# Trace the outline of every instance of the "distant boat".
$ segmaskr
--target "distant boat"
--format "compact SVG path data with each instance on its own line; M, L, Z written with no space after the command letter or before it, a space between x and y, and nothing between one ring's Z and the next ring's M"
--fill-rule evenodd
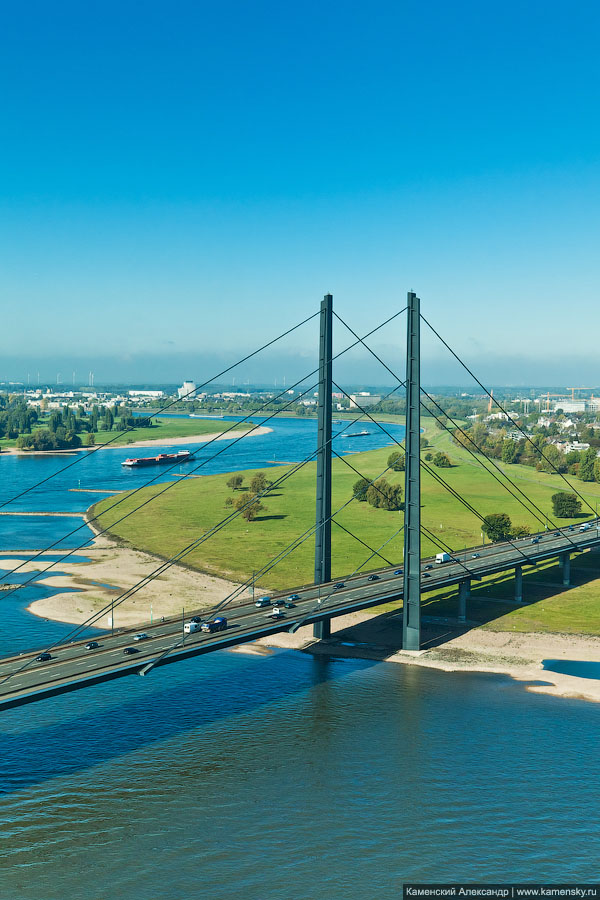
M189 414L189 417L193 418L208 419L222 419L225 417L222 415L213 415L193 414Z
M122 462L122 466L132 467L156 465L189 461L193 458L193 454L189 451L180 451L176 453L166 454L160 454L156 457L142 458L129 458Z
M364 430L364 431L352 433L344 434L340 436L343 438L348 438L361 437L369 435L371 433L368 431Z

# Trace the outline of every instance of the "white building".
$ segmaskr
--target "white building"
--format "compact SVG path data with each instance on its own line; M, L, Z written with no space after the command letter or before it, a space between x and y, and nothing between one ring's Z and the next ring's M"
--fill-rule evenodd
M164 396L164 392L160 390L128 390L129 397L132 397L154 399L162 398Z
M195 395L196 389L196 384L191 381L184 381L182 387L178 388L177 392L179 400L191 400L196 399Z
M350 395L350 408L356 408L360 407L364 408L376 405L381 401L381 396L372 394L368 392L360 392L356 394Z

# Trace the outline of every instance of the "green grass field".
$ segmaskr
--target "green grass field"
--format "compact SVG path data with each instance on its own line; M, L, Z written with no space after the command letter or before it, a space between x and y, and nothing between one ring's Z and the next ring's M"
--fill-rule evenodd
M468 617L499 629L600 633L600 561L596 553L574 557L572 569L575 589L563 591L558 566L553 562L535 570L524 569L524 596L537 602L516 609L511 601L514 590L511 576L494 577L474 586ZM268 563L295 538L312 529L315 512L315 463L307 465L262 500L266 508L251 524L238 517L182 560L193 568L241 581ZM132 546L169 558L232 512L224 501L235 494L225 485L230 474L180 480L161 497L112 528L113 533ZM465 451L452 445L447 434L431 427L426 420L426 435L434 448L448 452L455 466L437 471L484 515L495 512L507 512L515 523L528 524L534 532L541 525L495 482ZM480 521L425 472L422 476L422 523L455 550L481 544ZM393 564L402 560L402 534L394 535L403 524L403 514L352 501L338 513L335 520L375 549L390 540L380 553ZM313 572L314 536L311 532L304 542L258 582L272 588L284 588L311 582ZM509 466L510 477L551 517L551 494L566 487L559 476L546 475L524 466ZM333 577L341 577L364 565L370 551L334 524L332 530ZM358 475L337 458L333 464L333 510L348 502ZM347 461L369 479L382 473L392 446L380 450L353 454ZM107 527L161 488L150 487L120 504L114 511L102 514L115 498L100 503L94 508L102 527ZM456 615L456 590L435 591L423 598L425 615ZM600 499L600 484L574 483L593 505ZM277 480L292 467L284 466L264 470L270 480ZM423 555L439 551L432 541L423 539ZM388 564L376 556L365 566L365 570ZM388 480L403 483L404 473L387 473ZM244 472L247 484L254 472ZM560 520L563 527L572 520Z

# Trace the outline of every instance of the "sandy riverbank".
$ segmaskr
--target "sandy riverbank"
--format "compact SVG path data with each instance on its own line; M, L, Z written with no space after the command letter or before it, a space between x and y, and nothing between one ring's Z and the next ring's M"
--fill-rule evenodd
M524 682L528 690L558 696L600 701L600 681L549 672L542 668L543 659L600 661L600 637L559 634L513 633L477 627L459 629L446 626L428 626L423 632L424 649L418 653L406 653L401 650L402 628L399 614L364 611L333 619L334 633L330 641L321 642L313 640L311 627L302 628L295 634L282 633L239 648L239 652L266 652L268 647L299 650L316 654L365 658L434 668L449 672L472 671L507 675ZM35 615L72 624L82 623L159 566L160 560L146 553L117 547L103 536L86 553L89 563L59 563L60 575L49 573L42 583L63 591L51 597L36 601L28 607ZM237 585L225 580L173 566L118 607L115 616L116 628L149 625L151 608L153 619L181 614L182 610L208 609L228 595ZM0 568L9 569L23 561L8 557L0 561ZM44 566L42 560L24 565L24 571L38 570ZM108 615L106 610L99 621L100 627L107 627Z
M145 553L116 547L109 541L103 538L96 541L94 547L84 550L88 563L59 562L55 569L62 574L55 574L53 568L39 582L60 591L53 596L34 601L27 609L38 616L71 624L80 624L107 607L116 598L159 567L162 560ZM128 627L150 623L151 615L154 623L163 616L181 615L183 608L189 611L212 607L230 593L237 585L223 579L191 571L179 566L172 566L115 609L115 627ZM0 560L0 568L11 569L23 562L23 558L7 557ZM44 562L42 557L31 564L26 562L21 572L44 570ZM106 628L110 622L107 609L98 621L98 627Z
M46 451L39 451L23 450L16 448L7 448L2 451L2 455L7 454L29 456L72 455L84 452L89 452L97 450L133 449L147 447L158 447L178 445L200 444L215 440L232 440L246 435L253 436L266 435L274 430L266 426L198 435L192 435L177 437L139 440L129 443L111 444L107 446L97 445L93 447L84 447L73 449Z

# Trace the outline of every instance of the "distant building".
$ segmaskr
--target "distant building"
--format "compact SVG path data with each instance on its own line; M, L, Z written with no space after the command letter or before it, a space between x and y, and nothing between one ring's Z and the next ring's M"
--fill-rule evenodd
M573 400L565 398L566 399L558 399L551 402L552 410L557 411L559 408L564 413L584 413L586 410L586 400Z
M360 392L356 394L350 395L350 408L356 408L360 407L364 408L376 405L381 401L381 395L370 394L369 392Z
M161 390L127 390L130 397L146 398L151 399L155 399L164 397L164 392Z
M178 388L177 392L179 400L191 400L195 399L196 385L193 381L184 381L182 387Z

